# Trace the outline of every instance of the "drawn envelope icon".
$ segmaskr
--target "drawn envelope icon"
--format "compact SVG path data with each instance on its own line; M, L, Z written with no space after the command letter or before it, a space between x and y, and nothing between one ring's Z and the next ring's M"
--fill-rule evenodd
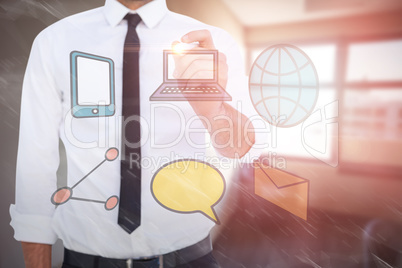
M274 204L307 221L308 196L309 190L309 180L304 179L290 173L270 167L258 161L253 162L254 172L254 186L255 194Z

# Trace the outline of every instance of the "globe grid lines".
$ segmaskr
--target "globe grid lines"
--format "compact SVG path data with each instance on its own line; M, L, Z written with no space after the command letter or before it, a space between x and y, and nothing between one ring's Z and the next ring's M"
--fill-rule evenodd
M268 64L272 56L277 49L278 48L275 48L268 57L266 61L265 62L263 69L264 70L266 69L266 67ZM264 100L263 104L265 108L265 109L268 113L269 116L272 120L272 116L267 106L266 105L265 101ZM262 99L264 99L263 90L262 91L262 86L260 86L261 98ZM262 71L260 80L262 83L263 79L264 72L263 73ZM253 71L253 68L252 69Z
M255 86L261 86L274 87L293 88L299 88L301 87L300 86L294 85L284 85L268 84L261 83L261 84L254 83L250 83L250 85ZM316 89L316 86L303 86L300 88L307 88L312 89Z
M299 86L297 103L294 108L293 110L288 117L282 124L283 125L290 120L298 107L302 105L300 105L301 89L302 83L302 78L300 73L300 69L296 62L294 58L285 47L282 47L282 50L284 50L290 58L292 61L297 71L298 76L299 80ZM279 102L281 101L281 97L279 93L278 103ZM278 66L280 63L280 59L278 62ZM279 85L282 83L278 82L278 86ZM280 80L280 76L278 76L279 78ZM281 50L278 51L281 52Z
M285 73L281 73L281 74L271 72L267 70L264 70L263 67L262 67L256 63L255 64L254 66L257 67L263 72L270 75L275 76L282 75L280 76L285 76L298 72L298 70L293 71ZM302 65L299 69L300 70L301 70L311 64L309 63L311 62L306 62L306 63Z
M271 124L274 124L279 127L291 127L297 125L308 117L315 107L318 97L319 84L318 79L317 72L310 58L301 50L295 46L281 44L274 45L266 49L257 57L252 66L249 79L249 93L253 104L258 114ZM266 100L277 99L278 119L274 118L267 106ZM282 58L284 54L281 53L285 53L295 69L291 71L285 70L286 72L281 73ZM296 73L298 80L297 85L287 85L281 84L281 78ZM285 100L293 104L287 108L292 112L283 114L287 116L281 123L279 121L281 110L281 103ZM278 60L278 67L277 74L266 69L274 55ZM297 98L290 98L283 96L282 88L291 89L298 89L297 93ZM273 76L277 76L279 84L263 83L266 74ZM311 76L306 78L312 78L313 85L302 85L307 74ZM299 111L303 111L303 115L299 115L293 123L286 125L295 115ZM278 94L273 96L264 96L273 90L265 87L271 87L276 89ZM312 102L305 104L311 94L313 94L311 98ZM309 67L311 68L302 74L303 69ZM309 95L302 94L308 90ZM265 62L257 62L263 58ZM310 89L316 90L312 93ZM301 104L302 96L304 101ZM253 74L258 76L254 78ZM292 49L293 53L289 51ZM258 83L258 78L260 79Z
M296 105L307 113L308 113L308 110L303 106L297 103L296 102L296 101L287 97L283 97L282 95L281 99L284 99L294 103ZM255 104L256 106L261 103L265 101L266 100L279 98L276 96L268 96L270 97L265 97L265 98L259 101Z
M278 116L277 121L281 118L280 111L280 104L282 99L286 99L294 103L295 105L292 111L285 121L281 123L278 121L276 123L277 126L281 126L285 124L292 116L298 107L302 108L307 113L306 109L299 103L301 94L301 80L300 69L305 67L309 65L309 61L300 68L297 65L293 57L290 53L289 53L290 52L283 47L282 48L287 54L292 61L295 67L295 71L289 72L292 74L297 72L299 85L294 87L298 87L298 95L297 102L288 98L284 98L281 94L281 83L280 78L281 76L285 76L285 74L281 74L281 48L277 48L272 51L264 66L262 75L261 76L261 81L262 81L265 69L270 59L274 53L278 50L278 72L276 75L278 78L278 82L277 86L278 90L278 97L277 95L278 103ZM262 99L265 104L265 100L269 99L271 98L266 98L263 93L262 86L260 88ZM265 105L266 109L268 108ZM271 118L272 120L272 116L271 114ZM259 68L258 64L257 65Z
M278 111L277 125L280 123L280 119L281 117L280 113L281 113L280 107L281 101L281 88L278 88ZM282 84L280 83L281 79L280 78L281 66L280 61L281 63L281 50L279 47L278 52L278 85Z

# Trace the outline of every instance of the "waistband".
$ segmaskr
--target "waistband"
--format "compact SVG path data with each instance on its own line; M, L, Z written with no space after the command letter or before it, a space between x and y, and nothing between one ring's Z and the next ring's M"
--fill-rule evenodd
M199 242L193 245L162 255L155 256L137 259L116 259L82 253L73 251L66 248L64 250L64 263L72 266L90 268L105 268L109 267L124 268L170 268L193 261L206 255L212 251L212 243L209 235Z

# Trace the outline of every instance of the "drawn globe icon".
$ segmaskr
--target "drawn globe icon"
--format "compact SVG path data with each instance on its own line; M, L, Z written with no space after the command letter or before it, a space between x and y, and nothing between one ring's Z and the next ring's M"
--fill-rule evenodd
M251 100L257 112L268 122L273 125L280 127L292 127L304 121L312 112L315 106L318 96L319 86L317 72L310 58L301 50L295 46L284 44L270 46L260 54L254 62L250 72L249 81L249 91Z

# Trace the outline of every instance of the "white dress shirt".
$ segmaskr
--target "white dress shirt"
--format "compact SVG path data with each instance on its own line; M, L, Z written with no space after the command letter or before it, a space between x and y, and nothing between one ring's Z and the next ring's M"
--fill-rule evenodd
M158 168L171 161L183 158L201 158L205 153L206 132L193 129L205 129L187 102L150 102L149 97L163 81L163 49L170 49L172 43L191 31L202 29L210 29L216 49L226 54L229 68L229 78L226 90L232 95L234 106L236 98L248 99L248 90L244 83L244 69L236 44L226 32L195 20L169 11L164 0L155 0L136 10L143 20L136 29L141 43L140 58L140 90L142 126L142 225L129 236L117 223L118 208L108 211L100 203L71 200L57 207L51 203L51 196L56 190L56 173L59 163L59 137L66 148L68 168L67 186L71 187L105 159L106 149L113 147L120 148L123 50L128 23L122 18L131 11L115 0L106 0L105 6L77 14L61 20L42 31L34 41L23 84L19 146L18 151L16 189L16 204L10 206L11 224L15 231L15 238L20 241L53 244L57 238L62 239L65 247L78 252L116 258L135 258L163 254L194 244L206 237L214 225L213 221L200 213L183 214L171 211L158 204L152 196L150 189L151 180ZM109 58L114 61L115 81L115 115L108 117L74 118L71 111L70 54L73 50ZM105 162L73 190L74 197L105 201L111 196L120 194L120 160Z

